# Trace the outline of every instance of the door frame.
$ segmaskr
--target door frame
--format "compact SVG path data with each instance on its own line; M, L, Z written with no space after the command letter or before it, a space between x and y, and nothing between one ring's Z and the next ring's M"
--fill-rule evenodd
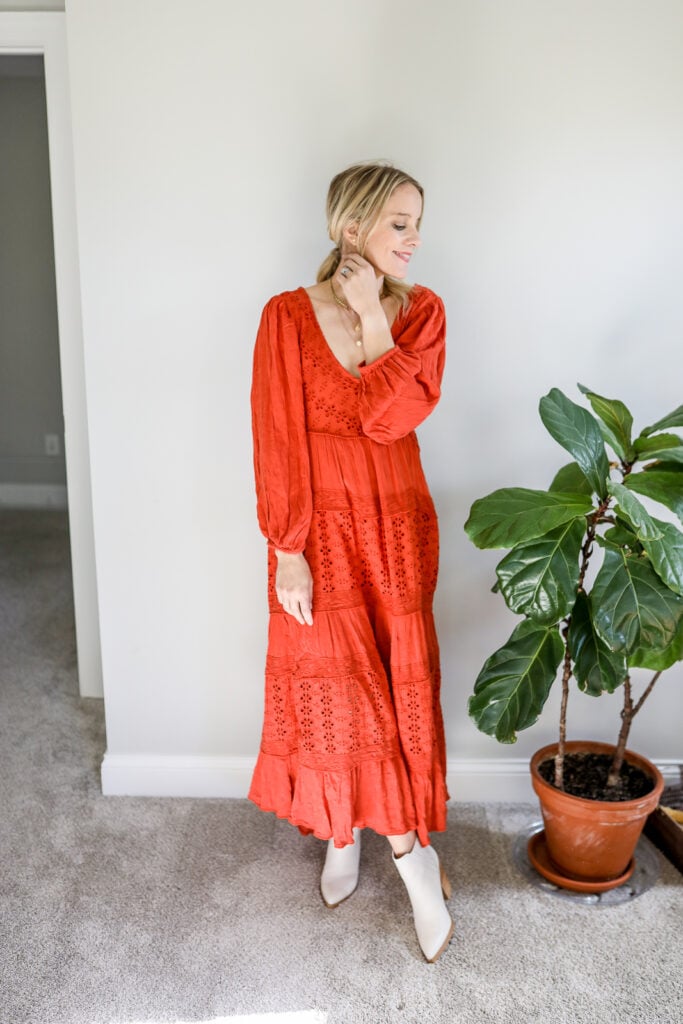
M44 57L57 303L62 395L65 431L64 444L67 484L79 686L81 697L103 697L103 689L91 484L78 250L73 153L65 20L65 12L0 13L0 53L10 55L40 54Z

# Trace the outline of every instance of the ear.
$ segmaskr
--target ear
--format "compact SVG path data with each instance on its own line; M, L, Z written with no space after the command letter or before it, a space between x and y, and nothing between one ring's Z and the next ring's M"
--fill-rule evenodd
M342 234L342 251L356 250L358 245L358 231L359 221L350 221L344 228Z

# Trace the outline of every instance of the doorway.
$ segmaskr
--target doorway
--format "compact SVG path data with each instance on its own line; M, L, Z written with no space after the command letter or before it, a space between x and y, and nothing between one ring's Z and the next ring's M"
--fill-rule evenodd
M0 421L0 427L10 422L14 451L3 445L8 458L1 468L0 482L10 486L0 487L0 501L17 506L67 507L67 497L80 696L103 697L87 421L84 363L81 322L72 147L64 13L48 13L0 13L0 67L11 73L13 83L19 78L32 79L34 94L42 90L46 122L49 185L47 203L51 210L54 261L52 273L53 305L57 322L57 348L46 356L46 345L29 345L14 337L13 350L20 348L25 370L34 387L40 377L43 392L37 419L20 402L14 402L14 416ZM44 359L36 372L35 364L42 352ZM5 150L7 139L0 138L0 150ZM32 449L26 447L27 436L32 436ZM44 255L35 259L44 266L47 261ZM7 480L8 471L19 479Z
M42 55L11 56L0 53L0 221L3 230L0 245L0 508L67 508L63 410L59 360L59 346L50 188L44 65Z

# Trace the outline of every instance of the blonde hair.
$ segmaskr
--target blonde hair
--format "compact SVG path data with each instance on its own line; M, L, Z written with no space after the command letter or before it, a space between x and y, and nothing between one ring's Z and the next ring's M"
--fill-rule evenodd
M384 206L396 188L404 184L415 186L424 202L424 192L422 187L414 178L389 163L356 163L333 177L328 193L326 209L329 237L336 245L320 266L317 275L317 283L332 278L341 260L341 246L344 228L351 222L358 222L358 250L361 256L368 236L376 224ZM413 286L402 281L385 276L383 296L390 295L398 299L405 310Z

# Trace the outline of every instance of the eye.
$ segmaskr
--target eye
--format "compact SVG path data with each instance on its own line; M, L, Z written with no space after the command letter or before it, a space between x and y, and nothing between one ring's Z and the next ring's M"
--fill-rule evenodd
M404 224L393 224L394 229L401 231L401 230L405 230L406 225Z

